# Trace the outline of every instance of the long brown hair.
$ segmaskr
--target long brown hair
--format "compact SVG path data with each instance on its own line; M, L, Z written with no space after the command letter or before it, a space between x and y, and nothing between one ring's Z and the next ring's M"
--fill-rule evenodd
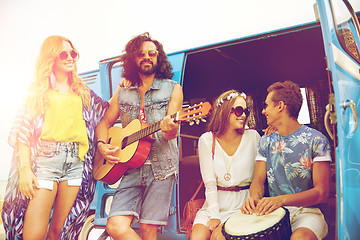
M238 97L242 97L245 101L246 100L243 94L235 90L230 90L223 93L214 101L213 105L213 109L212 113L210 117L210 121L208 127L208 131L212 131L213 132L217 135L222 135L225 131L227 127L228 123L231 113L231 109L234 103ZM233 95L237 95L236 97L232 97L230 96L235 96Z
M42 45L40 51L36 64L35 73L35 79L30 86L27 101L27 106L31 111L31 113L35 115L43 113L46 105L47 105L47 96L50 89L52 88L51 83L51 76L53 72L53 68L55 60L62 50L64 41L68 42L75 51L77 51L71 41L64 37L54 35L56 36L51 36L46 39L45 40ZM88 108L90 105L90 90L82 80L77 73L77 68L75 63L74 71L70 72L68 78L68 83L74 93L81 97L83 104Z
M142 34L135 37L128 42L125 48L125 53L119 58L122 63L123 68L122 77L123 77L130 81L133 85L137 84L141 84L137 68L135 58L136 60L136 52L141 49L142 44L147 41L153 42L155 45L158 52L157 63L157 67L155 73L155 77L161 79L171 79L174 75L172 72L173 69L172 66L168 60L162 44L158 40L152 39L149 33L146 32Z

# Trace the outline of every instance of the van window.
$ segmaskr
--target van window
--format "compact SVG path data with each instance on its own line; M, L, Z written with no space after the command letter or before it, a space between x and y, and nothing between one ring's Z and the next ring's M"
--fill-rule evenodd
M301 93L303 97L303 103L299 113L298 120L300 124L310 124L310 116L309 111L307 98L306 94L306 90L305 88L301 88Z
M334 18L336 25L336 31L339 42L342 48L356 61L360 64L359 46L357 46L355 39L359 40L359 23L356 15L352 16L348 9L349 6L346 6L343 1L339 0L332 0L332 9Z

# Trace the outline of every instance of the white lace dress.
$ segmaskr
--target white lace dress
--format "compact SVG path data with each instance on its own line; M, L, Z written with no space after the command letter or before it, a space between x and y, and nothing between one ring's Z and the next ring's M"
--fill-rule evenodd
M217 185L224 187L239 186L245 186L250 184L253 178L255 163L255 158L257 153L257 149L260 137L256 130L245 130L240 145L233 156L228 156L216 139L214 159L212 157L212 149L213 137L211 132L204 133L200 138L198 143L200 167L202 176L205 186L205 192L206 200L203 206L198 212L194 221L194 225L200 223L206 226L208 221L211 219L220 219L223 224L231 215L239 211L241 206L249 196L249 189L237 192L229 191L217 191ZM232 178L228 181L224 179L224 176L228 171Z

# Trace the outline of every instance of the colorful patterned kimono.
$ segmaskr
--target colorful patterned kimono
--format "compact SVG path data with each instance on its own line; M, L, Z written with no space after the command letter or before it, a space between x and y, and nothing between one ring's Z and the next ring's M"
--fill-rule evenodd
M31 147L31 163L33 170L35 165L34 160L37 154L40 144L40 136L44 118L43 114L32 118L24 107L19 112L15 119L14 123L9 136L9 143L14 149L13 157L5 195L2 213L2 217L6 234L6 239L11 240L15 240L22 239L22 230L24 221L24 217L29 200L21 193L18 187L19 175L18 167L19 163L17 146L16 142L19 141ZM85 162L81 186L75 201L66 220L59 239L77 239L88 213L90 205L94 195L96 181L92 178L93 158L95 154L94 139L95 141L95 128L109 106L108 102L103 100L92 91L90 89L90 106L87 110L83 105L83 117L86 123L87 132L89 144L89 150L85 156Z

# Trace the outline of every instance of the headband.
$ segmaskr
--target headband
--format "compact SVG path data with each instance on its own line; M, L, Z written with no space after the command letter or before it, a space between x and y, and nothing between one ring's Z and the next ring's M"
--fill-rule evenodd
M225 98L219 99L218 99L217 103L217 107L219 107L223 104L225 100L230 100L230 99L238 97L239 95L243 97L245 99L246 99L246 95L243 91L242 93L235 92L231 93Z

